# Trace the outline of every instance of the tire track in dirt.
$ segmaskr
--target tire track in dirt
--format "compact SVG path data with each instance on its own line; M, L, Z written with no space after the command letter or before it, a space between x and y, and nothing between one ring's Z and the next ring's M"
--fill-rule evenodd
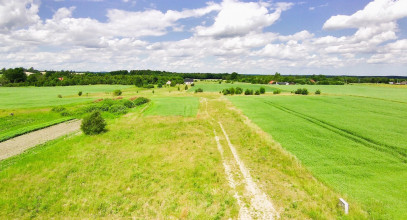
M238 168L232 169L232 166L228 163L225 155L224 154L224 150L214 129L215 140L217 144L218 150L221 156L227 179L229 184L233 191L234 196L240 208L239 213L239 219L271 219L278 218L279 216L268 196L263 192L259 188L252 178L249 171L241 160L235 148L230 141L229 137L223 127L222 123L218 121L220 127L228 144L230 150L233 156L229 161L230 162L236 164ZM208 112L208 106L207 99L203 97L203 103L205 106L205 112L209 119L212 126L214 126L215 119L210 116ZM241 184L245 184L245 192L239 194L236 187ZM250 201L250 205L246 203L245 200ZM236 177L237 181L235 180L234 176Z
M35 146L60 137L74 132L79 131L81 122L80 120L72 120L74 121L69 121L52 126L39 130L34 131L8 140L0 143L0 160L2 160L19 154L30 148L35 147Z

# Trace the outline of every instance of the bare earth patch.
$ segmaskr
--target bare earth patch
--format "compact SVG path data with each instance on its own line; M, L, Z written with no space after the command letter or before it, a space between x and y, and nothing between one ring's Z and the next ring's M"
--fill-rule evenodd
M0 143L0 160L2 160L19 154L30 148L35 146L68 134L79 130L81 122L80 120L74 120L68 122L62 123L49 127L19 136L6 141Z

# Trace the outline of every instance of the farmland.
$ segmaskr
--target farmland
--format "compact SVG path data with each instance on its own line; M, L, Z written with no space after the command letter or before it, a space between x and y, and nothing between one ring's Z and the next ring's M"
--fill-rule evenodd
M267 195L281 218L307 219L326 219L405 218L407 190L404 186L407 182L406 170L407 150L404 126L407 120L404 116L407 110L405 89L401 88L367 85L325 86L274 86L255 84L198 82L186 92L182 86L146 89L132 86L89 86L90 90L80 89L89 96L77 97L77 87L27 88L19 94L29 100L47 90L52 90L53 96L44 97L44 104L27 101L26 106L18 100L9 99L1 111L0 127L3 133L30 129L69 118L51 110L51 106L63 106L72 114L101 104L90 102L101 98L114 98L110 92L117 88L122 88L121 100L145 96L150 102L129 110L125 116L104 112L108 131L97 136L70 135L31 149L20 155L0 161L0 215L12 218L126 218L130 217L141 218L235 219L242 214L242 207L251 207L250 191L244 184L248 177L238 171L242 162L250 171L250 177L259 189ZM223 88L238 87L252 89L266 88L267 94L256 96L235 95L224 96L218 93ZM322 95L292 95L290 90L307 87L310 92L320 88ZM339 197L346 199L352 207L347 217L337 205ZM5 95L16 88L1 88ZM278 96L271 93L277 88L284 92ZM204 93L194 93L195 88L203 88ZM230 178L235 179L236 185L230 185ZM229 164L230 174L226 172L225 164ZM234 160L237 151L241 162ZM80 113L69 117L83 117ZM53 94L63 94L61 99ZM54 99L62 102L53 103Z

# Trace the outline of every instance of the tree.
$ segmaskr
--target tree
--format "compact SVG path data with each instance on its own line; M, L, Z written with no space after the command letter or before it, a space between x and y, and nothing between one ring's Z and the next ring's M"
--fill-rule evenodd
M265 88L263 87L261 87L259 91L261 95L262 94L265 94Z
M27 76L24 72L24 69L22 68L16 68L12 69L10 68L5 71L3 75L4 75L4 77L12 83L26 82L25 81L27 80Z
M238 73L234 72L233 72L230 77L231 80L236 80L238 76Z
M81 124L81 128L84 133L88 135L92 135L101 133L101 132L105 131L106 123L102 116L101 116L100 112L96 111L95 111L83 119Z

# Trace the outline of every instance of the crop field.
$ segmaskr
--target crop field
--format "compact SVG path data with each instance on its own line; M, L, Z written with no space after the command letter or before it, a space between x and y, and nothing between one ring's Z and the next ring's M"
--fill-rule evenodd
M272 92L277 89L273 87L268 85L253 84L245 83L238 83L236 82L232 84L233 83L227 83L223 82L222 84L210 82L196 82L194 87L190 87L188 91L192 92L196 89L198 88L202 88L204 92L219 92L223 90L224 89L228 89L232 87L239 87L243 89L243 90L248 89L254 90L258 90L262 87L264 87L267 93L268 92Z
M92 85L90 86L76 86L54 87L0 87L0 109L16 109L27 108L46 107L84 102L92 100L99 96L103 96L107 93L110 93L116 89L123 89L128 88L131 86L115 85ZM81 97L77 96L79 91L84 92ZM64 98L57 98L59 94Z
M150 115L171 116L176 116L193 117L197 115L199 104L199 99L196 97L162 97L160 98L153 98L151 106L146 110L145 115Z
M407 190L406 186L407 182L407 167L406 122L405 113L407 109L407 105L403 103L359 97L347 96L270 96L266 97L230 97L229 99L239 108L255 123L268 133L286 149L295 155L317 178L350 197L361 202L374 218L393 218L402 219L407 217ZM367 87L373 90L377 87ZM380 92L372 91L374 95Z

